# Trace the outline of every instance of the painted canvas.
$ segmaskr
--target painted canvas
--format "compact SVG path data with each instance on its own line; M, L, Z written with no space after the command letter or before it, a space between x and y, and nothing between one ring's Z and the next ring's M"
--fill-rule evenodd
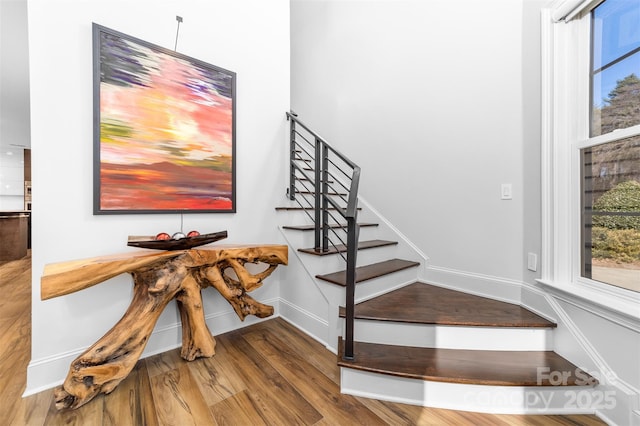
M200 61L93 23L94 89L94 214L127 213L146 213L235 212L235 73Z

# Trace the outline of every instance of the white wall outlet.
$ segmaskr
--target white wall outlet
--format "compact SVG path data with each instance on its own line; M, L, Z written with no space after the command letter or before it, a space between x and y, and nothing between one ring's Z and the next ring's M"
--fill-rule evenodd
M511 200L512 198L512 185L510 184L502 184L501 187L501 199L504 200Z
M537 255L534 253L528 253L528 259L527 266L530 271L537 271Z

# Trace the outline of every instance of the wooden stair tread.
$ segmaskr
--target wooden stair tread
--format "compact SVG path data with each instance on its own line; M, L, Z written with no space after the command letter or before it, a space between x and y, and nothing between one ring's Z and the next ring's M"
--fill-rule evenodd
M355 318L361 319L415 323L465 326L553 328L556 324L518 305L469 294L419 282L417 282L369 300L357 304L355 308ZM344 308L340 307L340 316L344 318Z
M400 259L392 259L389 260L356 268L356 283L376 278L399 271L413 267L417 267L421 263ZM346 287L346 270L342 270L334 273L320 275L316 275L316 278Z
M326 251L317 250L313 248L298 249L298 251L305 253L310 254L321 256L330 255L338 253L346 252L347 249L345 245L339 245L331 247ZM398 243L394 241L381 240L377 239L376 240L358 241L358 250L387 246L392 245L397 245Z
M443 382L501 386L591 386L599 383L596 379L553 351L494 351L423 348L354 342L354 361L347 361L342 358L344 351L344 342L340 338L338 352L338 365L359 370L385 374L401 377ZM550 374L540 374L539 371L554 372L554 380L558 372L565 374L566 380L562 381L549 380Z
M313 211L314 209L313 207L309 207L291 206L283 206L279 207L276 207L275 210L278 211L300 211L304 210L309 211ZM328 210L332 211L336 211L338 209L332 208L328 208ZM358 206L357 210L362 210L362 208Z
M283 225L283 229L297 230L302 231L311 231L315 230L315 225L311 224L307 225ZM369 227L380 226L376 223L357 223L361 227ZM347 224L334 224L329 226L332 228L346 228Z
M315 195L315 192L307 191L300 191L296 190L295 194L308 195ZM348 196L348 194L346 193L330 192L326 194L332 196Z
M296 176L295 179L301 181L306 181L311 182L311 180L305 177L302 177ZM325 182L331 184L336 183L333 180L328 180Z

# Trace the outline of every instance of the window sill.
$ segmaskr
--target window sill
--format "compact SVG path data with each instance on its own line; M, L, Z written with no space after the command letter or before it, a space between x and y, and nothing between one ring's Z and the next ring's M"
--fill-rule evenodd
M635 331L640 333L640 293L613 287L609 289L601 288L601 284L583 283L562 283L539 279L535 280L552 294L560 299Z

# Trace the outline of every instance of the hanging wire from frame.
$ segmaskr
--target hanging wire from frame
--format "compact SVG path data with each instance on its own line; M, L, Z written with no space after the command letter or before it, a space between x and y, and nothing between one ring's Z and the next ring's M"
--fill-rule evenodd
M177 51L177 47L178 39L180 24L181 23L183 22L183 18L180 16L176 15L177 27L175 44L174 49L174 51Z

